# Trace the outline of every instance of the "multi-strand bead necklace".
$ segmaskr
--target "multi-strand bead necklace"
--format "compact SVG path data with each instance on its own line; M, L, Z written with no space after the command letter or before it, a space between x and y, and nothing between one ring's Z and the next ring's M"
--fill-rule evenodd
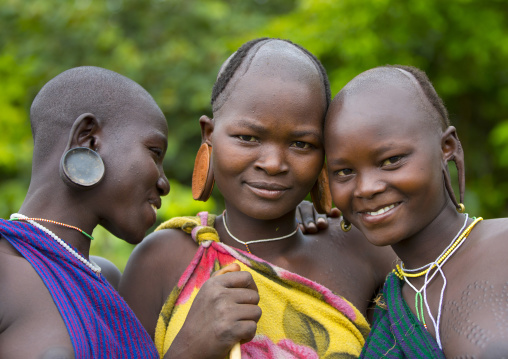
M44 226L35 221L41 221L50 223L73 229L78 231L89 238L93 240L93 237L77 227L54 221L45 219L37 218L30 218L19 213L15 213L10 216L10 220L22 220L27 222L38 228L50 236L66 250L73 256L99 276L101 272L101 268L97 264L90 260L88 260L82 256L54 233Z
M439 327L441 316L444 293L447 282L442 267L445 263L458 249L464 242L476 224L482 220L482 217L474 218L474 221L465 229L468 219L467 213L463 225L449 245L445 249L439 257L433 262L416 269L405 269L403 262L401 267L397 264L393 271L400 279L405 281L416 293L415 298L415 309L418 320L427 328L425 321L423 307L424 302L430 318L434 326L436 334L436 341L442 350ZM440 296L437 318L434 319L427 301L426 288L439 271L443 279L443 285ZM408 278L414 278L423 276L425 274L425 280L423 285L419 290L411 284ZM437 269L430 275L433 268Z

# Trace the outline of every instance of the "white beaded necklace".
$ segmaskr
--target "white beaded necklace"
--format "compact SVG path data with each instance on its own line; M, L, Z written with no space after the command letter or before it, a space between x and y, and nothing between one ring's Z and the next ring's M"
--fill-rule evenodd
M404 272L418 272L434 265L437 268L429 279L430 269L425 275L424 285L418 290L414 285L413 286L405 275L404 278L405 282L417 293L417 295L423 291L423 298L428 313L436 332L436 340L440 349L442 349L439 326L442 312L442 307L445 289L447 284L447 280L441 267L442 267L453 254L464 242L464 241L454 248L441 264L437 263L438 259L442 257L448 250L459 236L464 230L467 224L468 219L468 215L466 212L465 217L464 224L450 243L436 260L433 262L416 269L408 269L404 268ZM429 304L428 304L426 288L438 272L440 273L443 279L443 284L440 295L437 318L435 320L431 312ZM415 306L418 307L418 304L415 300ZM418 308L415 309L418 313ZM424 315L422 311L421 315Z
M226 211L224 211L223 216L223 223L226 230L230 237L232 238L239 243L243 244L246 248L249 253L251 253L251 252L248 246L250 244L266 242L275 241L285 239L290 237L296 234L299 228L298 226L296 227L294 231L286 235L279 237L263 239L261 239L243 242L232 234L227 226L226 221Z
M27 219L29 218L19 213L15 213L10 216L11 219L21 219L26 221L46 233L50 236L65 249L72 255L99 276L101 272L101 268L97 264L90 260L90 261L86 259L77 252L72 248L64 241L51 231L44 226L34 221Z

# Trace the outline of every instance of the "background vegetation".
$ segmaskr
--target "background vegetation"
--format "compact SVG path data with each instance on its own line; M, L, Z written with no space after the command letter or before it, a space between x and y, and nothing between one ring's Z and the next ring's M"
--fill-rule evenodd
M102 0L0 0L0 165L0 217L5 218L19 209L29 184L32 143L28 114L32 99L43 84L62 71L79 65L96 65L122 73L143 85L154 97L164 111L170 127L170 145L164 165L172 188L159 214L161 220L179 214L193 214L200 210L221 211L222 204L219 193L214 193L215 200L205 204L192 201L189 188L194 156L200 143L199 115L210 115L209 96L220 64L246 40L263 36L286 38L303 45L320 58L329 74L334 94L355 75L369 68L386 64L409 64L424 69L445 101L453 123L458 129L466 154L467 182L466 205L470 214L491 217L508 216L508 42L508 2L503 0L225 0ZM92 252L110 258L122 269L132 248L101 229L96 229Z

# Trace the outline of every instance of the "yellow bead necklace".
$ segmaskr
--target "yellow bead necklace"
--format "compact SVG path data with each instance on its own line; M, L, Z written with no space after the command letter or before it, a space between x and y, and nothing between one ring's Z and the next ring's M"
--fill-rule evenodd
M466 228L457 239L434 263L423 271L416 273L409 273L407 272L397 264L393 272L399 279L404 280L404 277L409 277L414 278L422 276L443 262L450 254L454 252L454 249L462 243L468 236L471 231L477 223L483 220L482 216L474 219L473 223ZM402 262L402 267L404 266Z

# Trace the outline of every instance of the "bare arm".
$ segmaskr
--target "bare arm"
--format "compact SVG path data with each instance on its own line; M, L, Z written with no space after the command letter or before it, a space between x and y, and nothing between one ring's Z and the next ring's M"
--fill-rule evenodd
M117 290L118 290L119 283L121 278L121 273L119 269L110 261L102 257L96 256L90 256L91 260L101 267L101 273L111 285Z
M154 338L156 325L160 311L167 297L176 285L180 276L191 261L197 249L196 245L188 238L180 238L186 236L183 232L175 230L163 230L149 235L135 248L130 257L119 285L119 292L127 302L151 337Z

